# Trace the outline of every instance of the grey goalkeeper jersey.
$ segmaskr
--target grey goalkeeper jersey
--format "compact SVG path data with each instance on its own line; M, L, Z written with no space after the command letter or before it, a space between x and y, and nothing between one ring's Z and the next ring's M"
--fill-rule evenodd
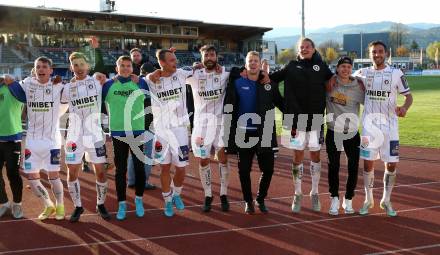
M359 123L359 118L360 104L364 104L365 94L365 90L361 82L351 77L350 76L351 82L347 84L342 84L338 78L335 86L327 89L326 101L327 123L328 128L334 131L341 132L353 132L357 131Z

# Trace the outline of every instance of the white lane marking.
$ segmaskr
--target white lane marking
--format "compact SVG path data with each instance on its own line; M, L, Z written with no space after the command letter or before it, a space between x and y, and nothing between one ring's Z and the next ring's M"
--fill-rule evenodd
M435 244L422 246L420 246L409 248L407 248L396 250L382 251L384 252L371 253L365 255L378 255L393 254L397 253L414 251L428 249L440 247L440 243Z
M301 225L335 221L347 219L360 218L365 218L371 216L385 215L387 212L382 212L380 213L374 213L366 215L358 215L348 216L336 218L329 218L296 222L282 223L267 225L250 227L240 228L236 228L210 231L198 232L179 234L156 236L150 237L143 237L131 239L125 239L108 241L104 241L89 243L84 243L68 245L47 247L35 248L29 249L15 250L0 252L0 255L7 254L12 254L33 252L53 250L64 249L69 248L84 247L100 245L106 245L111 244L132 242L147 241L163 239L176 238L197 236L204 235L216 234L234 232L238 232L248 230L253 230L273 228L287 226ZM435 206L416 208L409 209L403 210L399 210L396 212L403 213L410 212L440 208L440 205L435 205Z
M395 185L394 188L409 187L414 187L427 185L434 184L440 184L440 181L435 181L431 182L428 182L411 184L407 184ZM39 221L38 218L25 218L21 219L17 219L0 221L0 224L5 223L32 221ZM264 200L266 201L276 200L293 199L293 196L285 196L284 197L280 197L268 198ZM164 208L153 208L149 209L145 209L144 211L146 212L163 211ZM96 213L90 213L86 214L82 214L81 217L97 216L99 217L100 216ZM202 203L197 205L185 206L185 208L193 208L202 207ZM244 199L239 201L231 201L228 203L233 204L237 204L244 203ZM331 194L328 192L324 193L319 193L320 196L327 195ZM373 190L380 189L381 191L384 187L374 187ZM133 213L136 211L134 210L127 210L127 213ZM363 188L362 189L358 189L354 190L357 192L365 190ZM108 212L111 214L116 215L116 211L112 212ZM305 194L302 196L306 197L310 196L309 194ZM211 205L220 205L220 203L214 203ZM342 189L341 192L345 192Z

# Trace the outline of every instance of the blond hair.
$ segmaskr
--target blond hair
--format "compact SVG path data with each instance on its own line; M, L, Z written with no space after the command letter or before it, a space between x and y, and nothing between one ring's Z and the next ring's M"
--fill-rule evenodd
M87 57L82 53L80 52L72 52L69 57L69 61L71 62L76 59L84 59L85 62L89 62L88 61Z
M255 56L259 58L260 60L260 56L259 52L255 51L249 51L246 56L246 60L250 58L251 56Z

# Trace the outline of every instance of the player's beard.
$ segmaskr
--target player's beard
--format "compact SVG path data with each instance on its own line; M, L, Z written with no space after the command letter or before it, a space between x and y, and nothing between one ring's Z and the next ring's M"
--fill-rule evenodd
M203 64L207 70L212 70L216 67L217 63L216 61L206 60L208 61L204 61Z
M376 64L377 67L383 67L381 66L385 65L385 58L376 58L374 59L373 59L375 64Z

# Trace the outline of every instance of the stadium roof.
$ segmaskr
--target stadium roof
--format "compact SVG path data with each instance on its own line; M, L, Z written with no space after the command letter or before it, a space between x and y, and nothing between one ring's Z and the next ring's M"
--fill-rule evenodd
M246 26L238 25L220 24L210 23L206 23L200 20L194 20L176 19L152 16L133 15L129 14L115 13L100 12L77 10L57 8L39 7L26 7L7 5L0 5L0 13L2 13L0 20L7 17L12 18L16 17L16 20L21 20L25 17L31 17L37 15L44 15L56 17L71 18L87 18L93 20L100 20L138 23L145 23L152 22L160 24L164 24L186 26L196 26L200 29L199 32L203 34L213 35L220 34L227 34L233 38L230 39L246 38L258 34L262 34L271 30L273 28L265 27Z

